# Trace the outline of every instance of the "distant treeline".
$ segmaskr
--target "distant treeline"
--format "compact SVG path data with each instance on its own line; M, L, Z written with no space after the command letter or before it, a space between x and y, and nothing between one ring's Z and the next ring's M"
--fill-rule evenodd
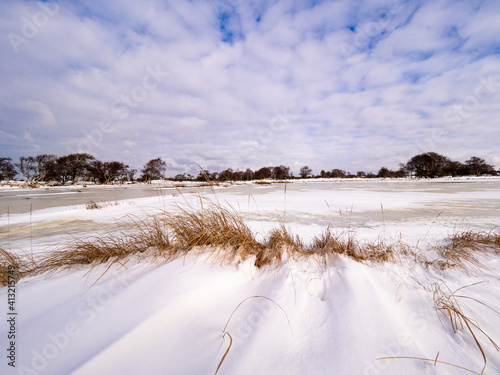
M167 168L167 163L160 158L149 160L141 169L139 178L135 178L138 171L119 161L103 162L86 153L75 153L59 157L55 155L45 154L34 156L20 157L19 162L15 163L8 157L0 157L0 180L14 180L18 175L22 175L27 184L33 186L40 182L51 182L59 184L82 182L104 183L141 181L146 182L153 180L164 179ZM284 165L264 167L254 171L249 168L243 171L228 168L220 172L211 172L207 170L201 170L197 176L184 173L168 179L179 181L244 181L264 179L273 179L280 180L298 178L370 178L405 177L432 178L444 176L493 175L499 175L500 171L496 171L493 165L478 157L472 157L464 162L455 161L434 152L429 152L413 156L407 163L399 165L399 169L394 171L384 167L380 168L377 174L359 171L355 174L339 169L333 169L329 171L322 170L318 175L313 175L312 169L305 165L301 168L298 177L293 176L289 167Z

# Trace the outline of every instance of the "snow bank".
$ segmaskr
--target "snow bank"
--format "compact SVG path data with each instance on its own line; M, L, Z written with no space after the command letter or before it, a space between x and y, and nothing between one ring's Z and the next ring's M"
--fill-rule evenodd
M451 291L470 285L459 293L471 298L458 301L466 314L494 339L500 341L500 316L490 309L500 310L498 273L500 269L497 259L487 259L488 273L476 270L469 275L459 271L433 272L417 267L409 270L404 263L370 267L341 257L331 267L322 268L312 260L297 262L290 260L278 268L256 269L251 261L229 266L215 266L201 258L189 256L158 267L130 262L123 266L118 264L108 269L104 264L91 271L85 269L58 274L48 279L41 277L18 284L17 358L16 369L8 368L5 356L1 364L4 374L214 374L231 341L231 346L218 374L458 374L462 371L447 364L408 359L379 359L386 357L415 357L439 360L480 373L484 364L481 353L467 329L461 327L455 334L448 316L436 310L432 295L435 285L443 283ZM500 368L500 357L486 337L476 329L476 334L489 361L485 374L496 373L494 368ZM0 300L6 300L6 288L0 290ZM228 335L222 337L225 324Z
M6 317L0 329L4 351L0 364L1 374L214 374L220 363L219 374L444 374L481 373L484 363L482 353L466 325L457 324L456 333L445 310L439 309L447 299L457 304L466 316L494 340L500 343L500 260L492 254L478 255L484 268L430 270L410 259L376 265L362 264L340 256L328 267L313 258L299 261L287 259L280 266L257 269L251 259L238 264L226 265L213 264L203 255L176 259L166 264L128 262L111 266L101 265L91 270L86 267L21 281L16 287L16 368L9 367L6 353L9 328ZM365 186L340 184L303 184L285 185L241 186L205 192L205 197L224 205L230 205L240 212L255 233L264 234L281 219L291 230L305 238L320 233L330 224L336 230L355 232L359 239L395 238L399 235L425 249L424 242L440 241L446 234L462 228L492 229L499 226L500 197L498 184L489 180L488 185L408 184ZM1 246L20 251L47 251L68 241L103 233L123 231L131 221L176 208L179 203L201 208L204 200L197 194L186 193L122 201L99 210L86 210L83 205L52 208L25 214L0 216ZM471 325L488 361L484 374L499 373L500 356L486 335ZM0 299L7 310L8 288L1 288ZM399 358L381 359L387 357L418 357L429 361Z

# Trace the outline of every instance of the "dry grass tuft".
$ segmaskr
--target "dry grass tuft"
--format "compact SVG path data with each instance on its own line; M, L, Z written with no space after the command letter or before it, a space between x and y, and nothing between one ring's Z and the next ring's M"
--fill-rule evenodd
M361 243L356 240L352 232L333 233L329 226L326 231L318 237L314 237L311 245L305 251L306 255L316 254L325 258L329 258L334 254L338 254L347 256L359 262L367 261L372 262L385 262L393 259L397 252L395 244L389 243L382 239L372 242L368 241ZM406 250L403 245L402 248Z
M111 234L94 238L77 241L54 251L51 251L41 256L32 272L36 274L43 273L60 269L68 269L76 265L88 265L95 266L109 262L118 262L130 256L135 255L142 254L153 258L161 256L167 258L166 256L173 247L168 237L167 230L162 221L154 217L147 220L137 220L132 224L133 230L127 233Z
M379 238L376 242L367 242L360 246L360 258L363 260L367 260L371 262L387 262L393 260L395 256L398 252L397 244L391 243Z
M227 260L231 261L238 256L244 259L261 251L263 247L255 238L250 229L245 223L242 217L235 211L212 202L202 202L202 208L198 210L191 207L179 207L178 211L174 213L165 213L162 219L168 228L173 240L176 251L189 251L196 247L211 247L218 255L222 255L222 262Z
M250 230L239 214L212 202L207 202L199 211L190 207L179 207L178 212L174 213L165 212L164 222L170 228L173 237L178 244L184 248L189 249L195 246L228 246L236 248L245 247L252 247L258 244Z
M324 233L323 233L318 237L314 237L311 245L308 250L312 253L323 255L333 253L344 254L346 251L346 245L340 236L332 233L331 227L327 227Z
M254 299L263 299L271 302L275 304L284 314L287 320L290 330L291 335L293 338L293 333L291 324L288 315L284 309L273 299L265 296L255 295L257 296L252 296L248 297L241 301L233 311L229 317L223 330L222 339L224 339L225 335L228 335L230 339L230 343L217 368L214 375L218 375L217 374L227 355L232 345L232 337L227 330L227 328L233 316L236 312L242 305L244 303L249 300Z
M86 205L86 209L89 210L101 209L102 208L101 205L100 205L95 202L91 200Z
M158 217L153 216L146 219L137 219L133 220L132 229L133 234L129 235L130 241L141 245L146 249L154 249L158 255L166 254L173 249L173 245L169 237L169 229L164 220Z
M449 239L450 243L450 247L452 250L457 249L469 248L473 250L478 250L482 251L487 250L492 250L497 253L500 253L500 231L492 231L488 232L473 230L467 230L469 231L464 231L453 234Z
M144 219L133 218L130 230L116 234L108 234L78 241L45 254L38 258L36 264L33 259L27 261L6 250L0 249L0 259L3 265L8 264L16 265L19 278L31 274L36 274L79 265L96 265L114 261L118 262L132 255L142 258L161 258L166 262L191 251L201 252L208 249L222 263L255 256L255 266L261 267L282 262L286 254L296 259L312 256L323 263L326 268L336 255L346 256L358 262L380 263L392 261L406 257L426 266L437 266L442 269L453 267L482 266L475 256L480 253L500 253L500 232L490 232L470 231L455 233L449 237L446 244L432 248L441 255L440 259L430 261L423 252L400 241L386 241L383 237L373 241L360 242L356 240L355 231L334 232L330 226L320 235L311 239L311 244L305 245L300 237L291 233L280 219L278 226L269 231L262 241L258 242L239 213L230 206L226 207L200 197L201 207L178 206L176 210ZM90 209L98 209L119 203L99 204L92 201L86 207ZM6 267L2 266L0 277L5 278Z
M27 260L23 258L14 252L10 251L0 248L0 282L1 286L6 286L9 282L9 274L12 281L12 275L17 283L20 279L30 273L32 266L31 260Z
M443 257L433 262L442 270L453 267L460 267L466 269L470 265L478 267L482 267L481 262L477 259L476 255L489 253L500 254L500 232L496 231L485 232L483 231L470 230L454 233L445 239L446 245L435 246L434 250Z
M328 263L334 254L346 255L357 259L355 248L357 245L353 240L351 236L349 236L344 233L333 233L331 227L329 227L318 237L314 237L311 242L311 245L304 249L304 255L308 256L313 255L319 256L323 261L326 267Z
M209 187L217 186L221 185L217 182L213 182L209 180L210 181L198 184L198 187Z
M103 209L107 207L115 206L119 205L119 202L111 202L97 203L91 200L86 205L86 209L89 210L98 210Z
M272 228L268 234L264 244L271 249L285 249L289 250L293 252L297 252L301 251L304 247L303 243L298 235L292 235L288 230L283 222L280 222L278 227Z
M466 315L458 299L465 299L476 302L492 310L500 315L500 313L484 303L474 298L457 294L459 291L477 284L472 284L458 289L453 292L450 290L444 282L438 282L433 284L433 294L432 296L437 310L440 311L448 317L451 323L452 328L455 333L461 328L469 332L473 338L476 345L480 351L484 361L484 367L480 374L483 374L487 364L487 359L483 348L477 334L479 331L487 338L497 351L500 351L500 347L496 343L487 333L482 330L477 322Z
M262 248L257 252L255 265L259 267L272 263L276 261L278 262L283 259L283 253L286 252L292 255L302 254L304 246L299 236L297 235L292 235L281 221L278 227L272 228L264 240Z
M65 248L49 252L45 254L40 258L35 271L36 274L54 271L60 269L69 269L76 265L88 265L95 266L112 260L118 262L129 255L146 251L147 247L140 242L127 237L122 238L113 236L107 236L94 239L79 241Z

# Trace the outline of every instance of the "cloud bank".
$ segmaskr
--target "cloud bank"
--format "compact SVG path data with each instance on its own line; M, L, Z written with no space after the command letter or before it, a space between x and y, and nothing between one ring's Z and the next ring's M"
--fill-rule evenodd
M286 164L296 172L306 163L318 174L320 169L340 168L351 171L375 171L382 166L393 168L419 152L435 151L463 161L474 154L500 166L500 38L500 2L493 0L382 1L292 1L195 0L126 2L122 1L70 1L50 2L5 0L0 3L0 118L1 156L16 157L44 153L90 152L101 160L120 160L138 169L149 159L160 157L167 161L170 173L196 172L198 164L213 171L228 167L239 169Z

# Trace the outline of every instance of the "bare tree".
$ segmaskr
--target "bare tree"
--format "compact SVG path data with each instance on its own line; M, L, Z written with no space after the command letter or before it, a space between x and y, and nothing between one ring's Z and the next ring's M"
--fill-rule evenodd
M261 168L254 173L254 178L259 179L266 179L271 178L272 174L272 169L269 167L265 167Z
M300 170L300 177L302 178L306 178L312 174L312 170L309 166L305 165L307 166L303 166Z
M197 177L196 178L197 181L203 181L208 182L211 180L210 177L211 173L210 171L205 169L201 169Z
M223 181L221 182L232 180L234 179L233 174L233 170L230 168L227 169L222 171L218 174L218 177L219 181Z
M0 180L6 180L4 179L10 180L14 179L17 173L15 169L14 165L12 162L12 158L8 157L0 157Z
M290 167L289 167L281 165L272 168L272 177L275 179L286 179L290 177Z
M166 162L160 158L156 158L151 160L146 163L141 171L142 173L142 179L145 181L150 182L151 180L160 179L165 177L166 166Z
M462 163L458 161L456 161L450 160L446 165L444 169L444 174L449 175L453 177L457 176L461 176L469 174L468 168Z
M127 173L127 176L130 182L134 182L135 178L135 173L136 175L137 171L136 169L129 169Z
M417 177L432 178L438 177L443 175L446 167L449 163L450 159L442 155L438 154L434 152L427 152L429 153L420 154L413 157L405 164L405 169Z
M342 178L346 177L348 173L346 171L339 169L334 169L330 172L330 176L327 177L338 178Z
M23 175L23 177L27 183L31 186L36 184L36 176L37 164L34 157L30 156L26 157L25 156L21 156L18 163L15 163L15 165L18 169L19 173Z
M113 182L118 179L126 178L128 169L128 166L121 162L114 161L110 162L104 162L97 160L93 160L90 164L88 168L88 176L92 178L94 182L105 183L109 183Z
M78 179L87 177L92 163L95 159L92 155L85 153L77 153L75 154L71 154L60 157L48 164L48 174L50 178L64 184L70 181L74 182Z
M52 154L40 154L42 155L38 155L35 157L36 167L36 172L37 179L43 181L47 181L50 177L50 169L52 164L57 158L57 156Z
M465 164L468 170L469 174L479 176L485 174L496 175L496 172L493 165L487 163L485 160L474 156L467 160L466 160Z
M377 174L377 177L387 178L388 177L392 177L393 173L394 172L385 167L381 167Z
M250 168L246 168L246 169L243 175L243 179L247 181L252 180L254 177L254 173Z

